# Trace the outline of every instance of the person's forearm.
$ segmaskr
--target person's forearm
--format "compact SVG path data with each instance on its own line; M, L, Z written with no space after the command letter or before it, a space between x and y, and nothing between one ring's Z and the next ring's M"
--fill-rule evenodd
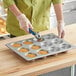
M22 13L20 11L15 4L14 4L10 6L9 9L15 16L18 16Z
M64 28L64 24L63 13L62 8L62 4L55 4L54 7L56 15L57 21L57 23L58 35L60 38L63 38L65 34Z
M9 5L9 10L15 15L19 23L20 28L28 33L29 33L29 28L33 29L33 28L29 20L25 15L26 14L24 14L19 10L15 4L14 4L10 6Z
M57 21L60 22L64 20L63 17L62 4L54 4L54 7L56 15Z

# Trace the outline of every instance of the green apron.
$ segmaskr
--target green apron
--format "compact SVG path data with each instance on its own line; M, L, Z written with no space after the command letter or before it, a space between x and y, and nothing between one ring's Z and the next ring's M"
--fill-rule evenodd
M13 4L17 4L16 5L21 12L25 14L30 21L34 29L33 30L37 32L43 31L49 29L50 25L50 20L49 19L50 15L50 11L51 3L56 4L57 3L61 3L61 0L3 0L4 4L4 7L7 8ZM20 29L19 24L19 23L16 18L10 10L8 9L7 13L6 28L9 33L16 36L19 36L27 34L27 33Z

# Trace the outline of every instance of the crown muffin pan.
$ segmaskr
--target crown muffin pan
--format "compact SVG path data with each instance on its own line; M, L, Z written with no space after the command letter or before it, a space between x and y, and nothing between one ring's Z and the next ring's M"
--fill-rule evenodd
M31 38L19 41L15 42L13 42L6 44L6 46L19 55L26 60L29 61L41 58L46 57L50 55L52 55L60 53L65 52L74 48L76 48L76 46L72 45L66 41L60 38L54 34L53 33L49 33L51 34L42 35L43 40L39 42L37 40L33 38Z

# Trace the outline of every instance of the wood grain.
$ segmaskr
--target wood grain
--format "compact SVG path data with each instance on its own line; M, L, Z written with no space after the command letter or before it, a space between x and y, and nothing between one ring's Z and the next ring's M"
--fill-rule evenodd
M76 49L70 50L66 53L58 54L60 55L50 56L45 59L39 59L33 62L29 62L25 61L25 60L16 54L8 48L5 46L5 44L10 42L17 41L25 39L32 37L34 36L30 35L25 35L27 36L23 36L10 39L0 41L0 76L23 76L21 75L26 76L34 76L44 73L57 70L63 68L70 66L74 64L76 64ZM66 34L64 39L71 43L72 44L74 44L75 46L76 42L76 24L72 24L74 25L69 25L65 27ZM51 31L47 31L49 30L41 32L41 34L46 34L52 32L56 34L57 34L57 30L55 29L51 29Z

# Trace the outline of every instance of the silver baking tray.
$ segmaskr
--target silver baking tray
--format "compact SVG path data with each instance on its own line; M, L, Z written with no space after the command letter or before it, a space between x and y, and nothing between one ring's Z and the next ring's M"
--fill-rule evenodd
M11 34L7 33L5 34L0 34L0 37L9 36Z
M72 45L66 41L60 38L54 34L53 33L49 33L51 34L42 35L43 40L40 42L39 43L36 39L32 38L27 39L15 42L13 42L6 44L6 46L19 55L26 60L29 61L41 58L56 54L68 51L72 49L76 48L76 46ZM31 42L31 44L24 44L24 41L26 43L27 42ZM17 46L12 46L15 44L19 44L17 48ZM31 47L35 46L34 47L34 48ZM25 50L26 48L27 50L28 51ZM36 48L37 47L39 48Z

